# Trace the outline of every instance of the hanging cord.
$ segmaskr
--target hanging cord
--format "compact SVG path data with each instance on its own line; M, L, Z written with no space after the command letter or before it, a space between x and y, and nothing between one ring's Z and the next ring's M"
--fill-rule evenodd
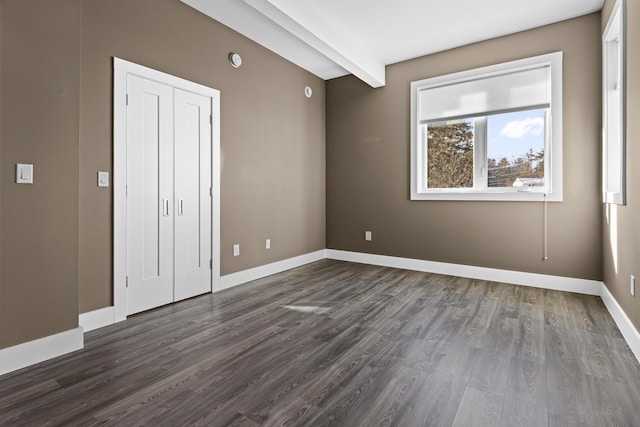
M544 195L543 210L543 261L548 261L548 203L547 194L545 191Z

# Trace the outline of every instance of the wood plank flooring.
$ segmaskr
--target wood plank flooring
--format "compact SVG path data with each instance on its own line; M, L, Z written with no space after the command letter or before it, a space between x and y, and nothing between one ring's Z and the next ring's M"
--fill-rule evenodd
M229 426L605 426L640 426L640 367L599 298L511 285L328 260L324 260L215 294L207 295L137 315L124 322L87 333L85 349L0 378L0 426L76 425Z

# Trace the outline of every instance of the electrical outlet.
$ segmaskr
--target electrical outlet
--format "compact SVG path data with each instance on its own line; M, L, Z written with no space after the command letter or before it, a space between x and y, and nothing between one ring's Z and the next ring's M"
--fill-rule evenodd
M266 239L265 246L266 249L270 249L271 247L271 241L270 239Z
M365 240L368 241L372 241L372 232L370 231L365 231Z
M234 244L233 247L233 256L235 257L240 255L240 245L238 244Z
M635 297L635 294L636 280L634 275L631 275L630 278L630 294Z

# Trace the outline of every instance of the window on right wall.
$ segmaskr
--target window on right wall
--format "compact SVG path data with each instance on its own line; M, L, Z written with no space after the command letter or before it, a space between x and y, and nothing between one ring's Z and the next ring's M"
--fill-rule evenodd
M626 148L625 144L626 122L626 72L625 23L626 7L625 0L617 0L612 11L602 37L603 55L603 202L622 205L626 204Z

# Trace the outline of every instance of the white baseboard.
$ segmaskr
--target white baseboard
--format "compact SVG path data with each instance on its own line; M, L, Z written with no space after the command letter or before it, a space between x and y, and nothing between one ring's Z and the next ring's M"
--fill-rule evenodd
M220 285L214 292L220 291L235 286L275 274L313 262L327 258L325 249L314 252L272 263L239 272L221 276Z
M79 314L79 323L85 333L102 327L110 325L115 323L115 307L111 306Z
M604 284L600 281L514 271L430 261L379 255L346 251L327 249L327 258L331 259L411 270L491 281L520 285L600 296Z
M640 335L611 293L601 281L556 276L446 263L371 254L328 249L318 251L220 277L220 285L214 292L229 288L327 258L331 259L418 271L528 286L592 295L601 297L605 305L637 359L640 361ZM80 314L80 327L75 329L0 350L0 375L4 374L83 348L83 332L92 330L115 323L115 310L113 306Z
M0 375L14 371L57 357L83 348L84 344L82 327L78 327L70 330L45 337L0 350Z
M613 296L607 287L603 285L601 297L605 305L615 322L636 358L640 363L640 335L622 308Z
M463 277L563 291L598 296L602 299L606 307L638 361L640 362L640 334L603 282L591 280L495 269L412 259L371 254L327 249L327 258L331 259L411 270Z

